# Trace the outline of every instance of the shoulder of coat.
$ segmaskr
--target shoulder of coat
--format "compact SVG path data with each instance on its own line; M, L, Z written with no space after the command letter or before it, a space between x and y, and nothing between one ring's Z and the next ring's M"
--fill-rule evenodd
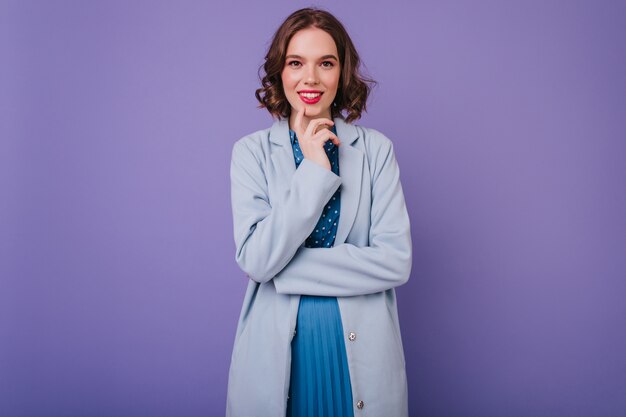
M270 134L270 128L266 128L248 134L244 136L239 139L233 144L233 148L245 148L249 151L256 155L264 154L266 149L269 147L270 142L269 138Z
M270 143L269 138L270 128L262 129L248 134L235 141L232 148L232 160L242 158L254 158L260 165L264 159Z
M362 145L365 149L368 154L372 154L376 155L382 151L388 150L393 147L392 141L383 133L375 128L367 127L359 125L355 125L359 133L360 139L362 139Z

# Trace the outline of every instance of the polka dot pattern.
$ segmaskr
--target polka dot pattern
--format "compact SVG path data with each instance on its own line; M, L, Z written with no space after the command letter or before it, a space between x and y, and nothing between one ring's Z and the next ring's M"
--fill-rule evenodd
M340 211L340 186L324 207L322 214L314 230L305 241L305 247L331 247L334 243ZM324 146L325 151L331 164L331 169L335 174L339 175L338 147L329 139ZM297 168L304 158L299 145L296 133L291 129L289 130L296 167ZM336 129L333 125L331 131L336 134Z

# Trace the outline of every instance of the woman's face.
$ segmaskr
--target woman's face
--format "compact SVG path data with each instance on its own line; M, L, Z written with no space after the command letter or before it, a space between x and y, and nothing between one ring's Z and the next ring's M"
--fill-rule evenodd
M291 127L297 112L304 106L306 107L306 116L302 119L306 127L311 119L323 117L331 118L330 108L337 92L340 76L340 67L336 45L332 37L326 32L318 28L311 27L296 32L291 39L287 49L285 63L281 76L285 95L291 106L290 123ZM305 95L306 91L312 92Z

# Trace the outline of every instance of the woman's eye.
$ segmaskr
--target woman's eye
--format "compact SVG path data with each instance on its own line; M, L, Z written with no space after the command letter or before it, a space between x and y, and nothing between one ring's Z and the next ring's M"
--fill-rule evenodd
M322 64L323 67L328 68L332 68L334 65L334 63L330 61L323 61ZM295 67L300 66L301 63L298 61L292 61L287 64L289 66Z

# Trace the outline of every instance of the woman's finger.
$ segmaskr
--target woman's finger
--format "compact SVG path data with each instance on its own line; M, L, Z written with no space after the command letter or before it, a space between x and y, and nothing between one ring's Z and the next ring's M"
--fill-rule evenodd
M321 142L323 147L324 142L325 143L330 139L335 145L339 146L341 142L340 141L338 137L331 131L328 129L324 129L315 134L315 135L312 139L312 141L317 141Z
M307 127L305 134L305 136L310 137L314 136L317 132L318 127L322 125L326 125L331 126L335 124L332 120L325 118L317 118L319 119L314 119L310 121Z
M293 129L296 133L297 137L300 139L302 136L303 131L302 120L305 113L306 106L303 105L297 112L294 121L295 126L292 126L292 131Z

